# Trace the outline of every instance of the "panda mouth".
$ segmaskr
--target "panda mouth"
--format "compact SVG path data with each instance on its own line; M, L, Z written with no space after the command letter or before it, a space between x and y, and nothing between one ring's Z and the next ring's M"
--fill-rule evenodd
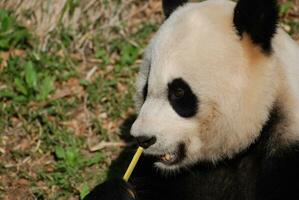
M166 153L166 154L158 156L159 161L166 165L172 165L178 163L179 161L177 153Z
M164 165L168 165L168 166L177 164L183 161L186 156L186 151L185 144L181 143L182 144L179 144L176 151L163 154L156 156L159 162L163 163Z

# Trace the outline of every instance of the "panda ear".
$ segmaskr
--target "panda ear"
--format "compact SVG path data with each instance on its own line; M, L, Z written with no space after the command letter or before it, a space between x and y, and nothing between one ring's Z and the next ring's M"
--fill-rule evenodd
M235 8L234 15L234 24L237 30L238 34L242 37L246 32L249 35L254 44L260 45L262 49L265 53L271 53L271 42L273 37L276 32L279 16L279 12L277 0L239 0Z
M174 11L180 6L181 6L187 2L189 0L163 0L162 5L163 5L163 9L165 17L168 18L171 14Z

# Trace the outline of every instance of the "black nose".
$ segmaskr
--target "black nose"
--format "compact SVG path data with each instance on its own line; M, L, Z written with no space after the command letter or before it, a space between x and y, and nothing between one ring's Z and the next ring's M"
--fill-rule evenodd
M144 148L147 148L154 144L156 141L156 137L140 136L141 137L136 137L139 147L140 146Z

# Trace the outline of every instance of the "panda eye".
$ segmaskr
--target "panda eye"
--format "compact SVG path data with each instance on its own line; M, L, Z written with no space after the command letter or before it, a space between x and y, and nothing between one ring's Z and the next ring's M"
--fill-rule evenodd
M174 90L174 94L173 94L175 98L179 99L180 98L184 97L185 93L184 89L182 88L177 88Z
M170 104L179 116L186 118L192 117L192 116L196 115L198 108L198 101L197 97L193 92L191 88L188 83L181 78L177 78L168 84L168 99Z

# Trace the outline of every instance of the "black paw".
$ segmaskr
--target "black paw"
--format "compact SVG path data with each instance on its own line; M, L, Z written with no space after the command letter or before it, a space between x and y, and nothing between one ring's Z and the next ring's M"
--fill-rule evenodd
M130 185L121 179L116 179L118 180L111 180L97 186L83 199L85 200L137 200L133 189Z

